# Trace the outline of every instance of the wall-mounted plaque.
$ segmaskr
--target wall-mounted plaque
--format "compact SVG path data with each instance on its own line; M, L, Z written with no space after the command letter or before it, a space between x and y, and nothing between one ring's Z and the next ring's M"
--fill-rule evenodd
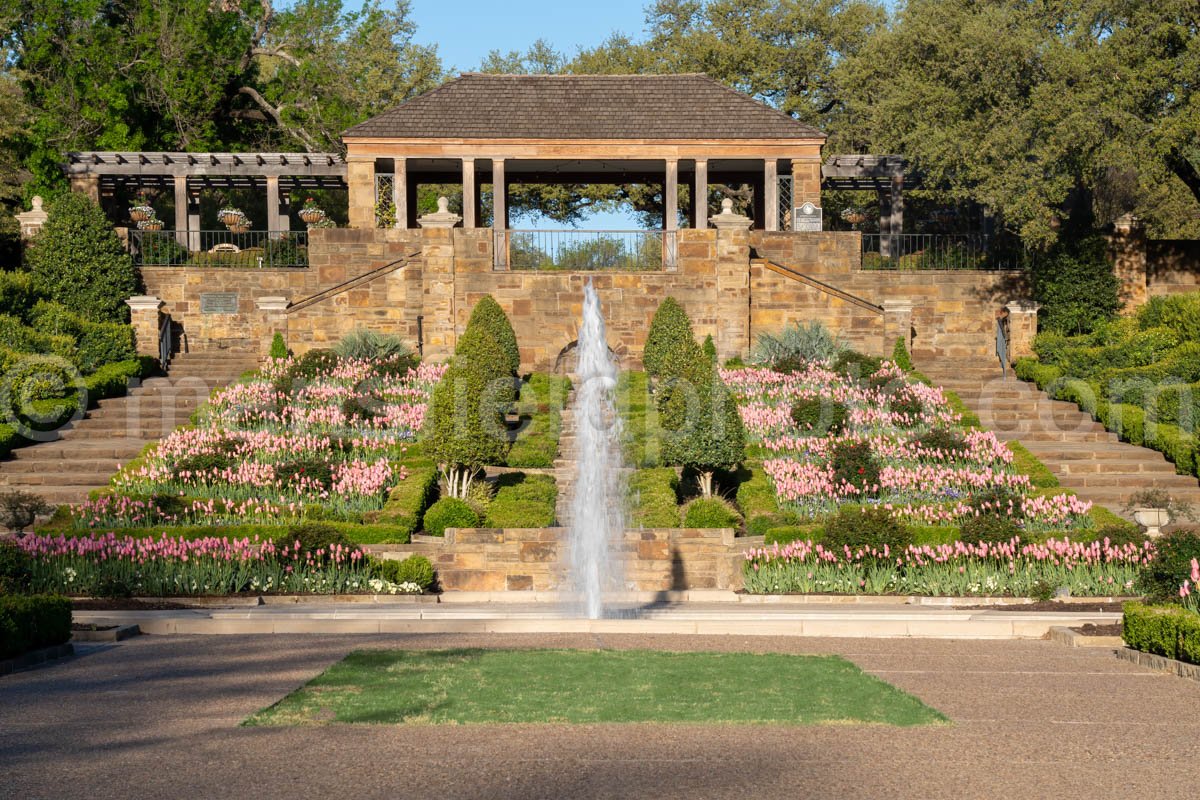
M238 310L238 292L214 292L212 293L200 293L201 314L235 314Z
M793 213L793 230L805 232L819 232L823 230L823 222L822 209L809 202L795 207Z

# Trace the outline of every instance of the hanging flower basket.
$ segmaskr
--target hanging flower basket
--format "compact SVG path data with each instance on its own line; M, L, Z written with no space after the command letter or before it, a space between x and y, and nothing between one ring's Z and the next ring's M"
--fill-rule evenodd
M249 231L251 227L251 221L244 214L239 218L226 223L227 226L230 231L236 233L245 233Z
M220 210L217 215L217 220L231 229L234 224L238 224L240 220L245 220L245 213L239 209L231 207L227 207Z
M309 225L315 225L325 218L325 212L320 208L313 206L314 207L305 206L300 210L299 215L302 221Z
M841 211L841 216L844 221L852 225L858 225L865 221L866 215L861 210L849 208Z
M137 226L140 230L159 231L163 229L164 225L163 220L152 217L147 219L139 220Z
M133 222L138 223L152 219L156 216L155 210L149 205L139 201L139 204L134 206L129 209L129 214L130 218Z

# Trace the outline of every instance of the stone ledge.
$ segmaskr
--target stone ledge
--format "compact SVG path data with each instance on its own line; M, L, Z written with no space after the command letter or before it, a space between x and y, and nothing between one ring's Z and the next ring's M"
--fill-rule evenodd
M1109 649L1115 650L1123 646L1123 641L1120 637L1104 636L1087 636L1075 631L1068 627L1062 626L1055 626L1050 628L1049 635L1050 640L1069 647Z
M6 675L42 664L49 661L69 656L74 654L73 644L66 643L28 652L10 659L0 661L0 675Z
M1179 677L1200 682L1200 665L1191 664L1157 655L1136 650L1126 647L1121 647L1113 653L1119 659L1127 661L1146 668L1171 673Z
M138 624L121 625L107 630L81 631L73 631L71 642L116 642L125 640L141 634Z

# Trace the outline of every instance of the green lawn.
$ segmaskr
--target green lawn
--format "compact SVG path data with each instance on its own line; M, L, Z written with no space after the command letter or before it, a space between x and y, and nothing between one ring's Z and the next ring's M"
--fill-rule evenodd
M870 723L906 726L944 722L946 718L913 697L872 676L840 657L731 653L677 653L648 651L502 650L463 649L442 651L371 650L354 652L303 687L244 722L252 726L302 725L327 723L438 724L481 723L626 723L630 722L823 724Z

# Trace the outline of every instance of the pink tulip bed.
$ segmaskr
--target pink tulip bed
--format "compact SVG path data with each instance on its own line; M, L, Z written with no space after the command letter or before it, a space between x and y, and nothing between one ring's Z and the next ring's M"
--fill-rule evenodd
M1015 469L1013 453L989 431L966 429L939 388L912 381L895 365L886 361L876 373L857 380L815 362L803 370L787 374L761 368L723 370L721 375L737 397L741 417L782 508L807 521L825 517L846 504L881 506L903 521L930 526L957 527L970 516L988 512L1012 517L1022 531L1038 535L1061 534L1090 526L1090 505L1067 493L1039 493L1028 476ZM846 418L839 430L800 425L793 419L792 408L797 402L814 400L845 407ZM867 448L879 475L859 481L835 469L835 453L849 444Z
M77 529L132 528L165 525L286 524L304 517L356 522L383 508L389 493L412 476L409 452L420 429L432 389L446 368L440 365L400 366L391 362L341 359L308 379L296 376L296 362L291 358L270 361L256 377L218 391L197 414L195 424L175 431L113 478L113 492L73 508L73 526Z
M885 548L830 549L805 541L748 550L743 577L748 593L904 594L935 596L1032 596L1066 587L1073 596L1111 596L1132 594L1139 567L1153 558L1153 545L1111 545L1108 541L1084 543L1052 538L1040 543L1011 542L996 544L913 545L896 551Z

